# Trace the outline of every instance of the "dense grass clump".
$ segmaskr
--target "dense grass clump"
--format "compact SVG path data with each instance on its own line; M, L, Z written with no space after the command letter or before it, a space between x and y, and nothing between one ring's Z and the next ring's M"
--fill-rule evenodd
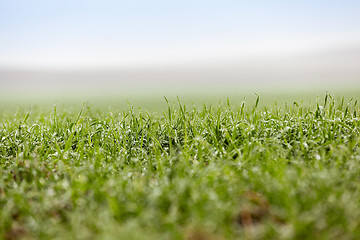
M254 106L237 105L233 107L229 104L188 108L181 104L171 104L162 113L150 113L130 107L125 112L105 111L84 107L81 112L62 112L42 113L39 109L30 113L3 114L0 119L0 238L11 239L237 239L354 239L360 238L360 128L359 109L354 101L336 103L328 94L325 99L314 106L304 106L297 103L269 108L258 108L258 99Z

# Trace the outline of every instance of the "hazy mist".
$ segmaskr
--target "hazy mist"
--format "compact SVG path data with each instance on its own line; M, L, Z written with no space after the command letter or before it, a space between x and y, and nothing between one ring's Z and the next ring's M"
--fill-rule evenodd
M249 2L231 1L222 2L166 1L56 1L23 1L3 1L0 10L0 93L6 97L64 96L71 95L92 96L123 95L159 93L163 95L189 92L204 93L221 92L228 93L269 91L318 90L322 92L329 90L359 88L360 82L360 28L359 1L327 1L323 0L294 2L284 1L253 1Z

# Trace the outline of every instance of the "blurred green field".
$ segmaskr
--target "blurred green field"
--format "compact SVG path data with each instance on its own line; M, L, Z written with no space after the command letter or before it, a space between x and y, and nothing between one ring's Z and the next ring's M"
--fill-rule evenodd
M167 104L164 100L164 96L172 103L176 103L178 97L185 104L192 106L213 105L224 103L229 99L233 106L240 106L244 101L250 104L256 100L257 96L261 97L258 107L272 107L276 101L280 106L294 102L301 103L305 105L311 105L317 102L319 98L323 98L326 94L330 94L339 102L343 97L347 100L360 96L360 85L355 85L351 88L345 85L342 89L340 86L325 88L295 88L284 89L280 88L276 89L272 88L266 89L260 87L256 88L244 87L211 87L204 89L195 88L179 89L161 88L155 89L148 86L148 89L135 89L131 88L121 89L116 89L83 90L79 89L62 91L30 91L22 91L18 92L14 91L4 92L0 95L0 110L4 112L23 111L31 111L31 109L40 109L43 111L52 111L55 104L58 109L79 111L84 103L94 108L103 111L107 110L111 108L118 111L127 109L129 105L145 110L154 111L161 111L167 108Z

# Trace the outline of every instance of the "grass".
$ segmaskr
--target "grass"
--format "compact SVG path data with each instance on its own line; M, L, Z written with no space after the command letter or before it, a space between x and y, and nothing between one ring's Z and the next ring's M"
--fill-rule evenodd
M265 239L358 239L360 235L360 112L356 99L335 101L332 96L326 95L324 99L319 99L312 105L295 102L267 107L260 107L258 98L250 104L245 102L233 105L228 102L216 105L190 106L170 101L164 111L150 112L132 107L120 112L84 106L81 111L53 110L49 112L36 109L29 112L3 113L0 118L0 238L9 239Z

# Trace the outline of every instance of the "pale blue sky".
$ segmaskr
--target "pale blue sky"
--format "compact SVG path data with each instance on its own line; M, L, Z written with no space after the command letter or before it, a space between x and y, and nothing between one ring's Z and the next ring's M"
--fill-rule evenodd
M121 68L173 64L267 56L293 54L346 47L360 46L360 1L340 0L269 1L265 0L239 1L150 1L70 0L0 0L0 68L20 68L49 69L66 68Z

